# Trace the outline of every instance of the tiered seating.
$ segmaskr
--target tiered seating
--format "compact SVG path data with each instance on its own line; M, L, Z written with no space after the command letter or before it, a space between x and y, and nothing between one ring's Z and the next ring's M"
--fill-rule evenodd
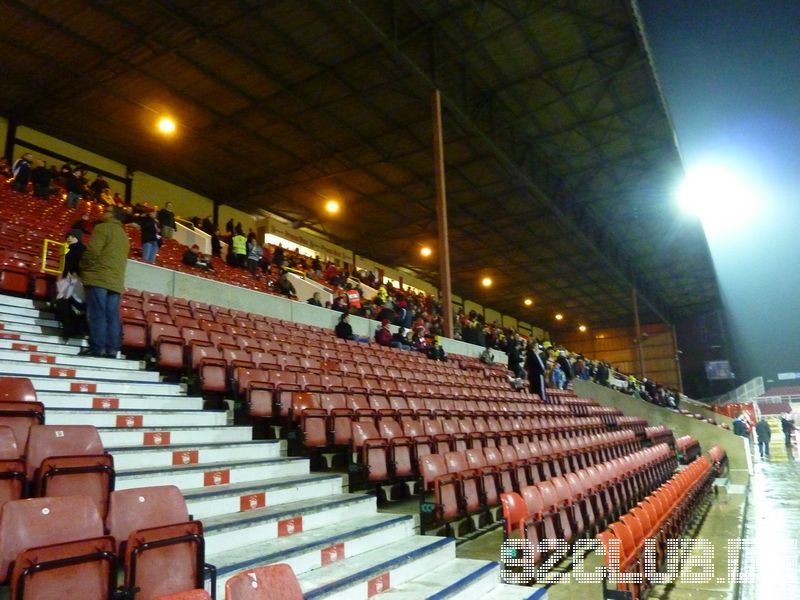
M423 530L468 517L474 517L500 505L500 495L504 493L519 492L527 486L542 483L623 457L640 449L641 445L632 432L612 432L582 436L512 442L498 447L475 448L464 451L454 451L437 454L427 454L419 459L424 493L422 501L430 494L433 500L432 510L424 511L421 526Z
M645 428L645 436L650 445L655 445L665 443L671 447L675 447L675 439L672 430L663 425L659 425L655 426L650 426Z
M680 538L697 508L708 494L715 474L706 458L698 457L685 469L609 526L609 530L597 535L604 547L606 564L610 573L638 573L642 575L642 582L610 584L604 579L604 590L608 587L627 593L632 600L642 598L650 584L645 577L645 540L655 540L655 552L650 559L656 561L652 572L662 572L666 556L666 540Z
M613 420L617 428L622 429L629 429L635 432L639 436L644 440L645 434L645 429L648 425L647 420L641 417L627 416L615 416ZM621 410L618 414L621 415Z
M675 447L679 455L679 459L682 464L688 464L692 462L701 455L702 451L699 442L689 435L685 435L675 439Z
M577 537L587 537L630 508L669 478L675 466L675 457L666 445L659 445L581 469L575 472L523 487L517 492L501 494L506 536L517 536L525 541L524 559L537 565L547 558L551 548L542 547L542 539L558 539L570 542Z

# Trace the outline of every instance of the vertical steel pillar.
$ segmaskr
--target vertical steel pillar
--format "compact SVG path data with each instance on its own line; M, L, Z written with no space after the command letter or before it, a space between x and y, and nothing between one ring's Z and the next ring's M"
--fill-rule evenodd
M438 247L440 278L440 299L442 307L444 337L453 338L452 301L448 229L445 172L441 104L441 98L438 90L434 90L432 96L433 140L434 168L439 249Z
M637 292L635 288L631 288L632 302L637 350L638 370L639 368L638 378L643 379L646 375L644 365L643 343L639 316Z

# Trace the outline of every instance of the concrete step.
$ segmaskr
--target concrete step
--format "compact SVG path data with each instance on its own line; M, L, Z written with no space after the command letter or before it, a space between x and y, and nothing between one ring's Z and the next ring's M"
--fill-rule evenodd
M182 489L189 489L277 478L287 476L305 475L309 473L309 460L300 458L277 457L269 459L226 461L201 465L179 465L167 467L151 467L135 469L116 470L116 489L161 485L174 485Z
M273 540L334 525L345 520L357 520L375 516L377 512L375 497L358 494L339 494L325 498L308 498L271 507L259 508L233 514L217 515L203 519L207 555L224 555L240 547L255 544L270 546Z
M70 376L69 370L58 367L49 367L54 370L52 375L46 376L28 376L37 392L71 392L98 395L110 395L117 396L121 394L145 395L150 396L183 396L185 392L185 385L176 383L134 382L130 383L118 380L102 381L93 379L77 378ZM0 376L20 376L15 371L10 372L0 372Z
M481 600L548 600L547 588L538 586L533 586L529 587L505 584L499 584L490 592L482 597Z
M141 410L133 412L118 410L72 409L53 409L46 411L46 424L51 425L92 425L96 427L114 427L123 428L189 426L223 426L227 424L227 413L223 411L200 410L190 411L162 410Z
M54 354L58 356L77 356L81 349L80 345L72 345L68 343L63 343L60 341L56 343L30 342L20 341L8 339L0 339L0 349L5 350L11 350L27 352L34 352L48 354ZM112 359L102 359L106 361Z
M56 329L60 329L60 322L52 315L42 316L41 313L37 314L21 314L30 309L25 309L14 307L5 307L0 304L0 322L9 324L31 325Z
M106 448L114 457L115 469L122 470L141 468L170 467L174 465L187 465L192 464L201 465L267 458L275 458L281 456L281 443L274 440L264 440L239 443L217 444L202 444L171 446L167 448L158 446L140 447L136 448L114 447Z
M182 492L189 507L189 512L196 518L203 519L217 515L230 514L267 506L274 506L294 502L300 499L322 498L341 495L343 485L342 476L313 473L306 475L256 481L189 490Z
M105 447L119 447L164 446L199 444L243 442L249 442L252 438L252 429L248 426L215 426L195 427L177 426L175 427L145 427L123 428L110 427L98 428L99 433Z
M37 310L46 312L48 309L48 303L41 300L33 300L28 298L8 295L2 294L4 295L0 295L0 305Z
M91 409L132 411L147 410L171 410L188 411L203 410L203 397L176 396L114 395L101 395L49 392L37 393L37 398L49 409Z
M306 600L321 598L343 600L366 600L375 595L400 586L430 571L434 565L440 565L455 558L455 541L449 538L425 536L411 536L380 548L373 552L369 552L322 567L301 575L298 579Z
M499 584L500 567L497 562L455 558L402 585L394 586L380 597L395 600L416 600L424 598L474 600L482 597L494 590Z
M394 515L377 514L356 519L346 519L328 526L270 540L269 544L258 543L239 547L220 554L206 556L206 560L217 567L219 598L225 582L229 577L243 570L277 562L288 563L298 576L313 570L366 553L379 551L383 547L409 538L413 535L409 515Z
M27 343L33 343L62 344L75 347L83 347L89 344L84 338L70 338L64 341L59 334L38 334L30 332L22 332L8 328L6 329L0 329L0 339L19 341Z
M17 349L5 349L0 346L0 363L33 363L55 365L65 367L74 367L81 373L86 369L100 369L117 371L123 378L126 373L144 371L145 367L144 361L122 360L111 358L102 358L86 356L78 356L79 349L68 346L62 347L74 349L74 353L66 354L38 350L36 344L29 346L26 351L23 344L19 344ZM54 345L46 344L51 348L61 348Z
M38 335L45 335L53 337L59 337L60 329L57 324L46 326L39 325L28 322L20 322L16 317L7 315L5 319L0 319L0 331L4 331ZM18 319L24 319L22 316Z
M47 319L55 321L56 319L55 314L49 310L42 308L19 306L14 305L6 302L6 297L2 296L0 299L0 315L6 315L4 314L35 318Z
M160 374L155 371L136 370L99 367L82 364L78 366L72 365L55 365L55 359L42 354L36 353L33 361L5 360L0 359L0 373L28 377L52 377L86 379L101 382L160 383ZM124 360L106 359L123 364L129 362Z

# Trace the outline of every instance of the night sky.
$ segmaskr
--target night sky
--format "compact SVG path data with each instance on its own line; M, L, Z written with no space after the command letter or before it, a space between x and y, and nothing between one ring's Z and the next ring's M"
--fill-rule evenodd
M709 236L709 243L717 272L731 336L738 384L757 374L774 380L777 372L800 370L800 1L664 0L640 0L644 25L672 118L686 170L709 159L727 165L747 180L760 199L759 213L744 225L723 234Z

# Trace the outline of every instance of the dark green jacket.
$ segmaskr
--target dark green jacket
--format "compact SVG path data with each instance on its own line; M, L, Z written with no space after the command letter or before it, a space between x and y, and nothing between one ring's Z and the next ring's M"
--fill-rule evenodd
M84 285L104 288L113 292L122 293L124 289L124 279L126 266L130 248L129 239L119 220L113 218L95 225L88 245L80 264L81 277Z

